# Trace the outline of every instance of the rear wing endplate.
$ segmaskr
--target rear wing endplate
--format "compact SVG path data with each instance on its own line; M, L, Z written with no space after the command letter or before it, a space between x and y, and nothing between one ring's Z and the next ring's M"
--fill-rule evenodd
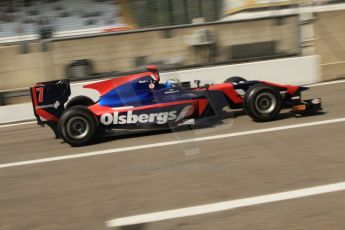
M30 88L31 96L33 107L34 114L37 120L39 125L48 124L52 122L57 123L61 115L64 110L64 106L68 99L71 93L69 80L57 80L59 81L54 81L38 83L34 86Z

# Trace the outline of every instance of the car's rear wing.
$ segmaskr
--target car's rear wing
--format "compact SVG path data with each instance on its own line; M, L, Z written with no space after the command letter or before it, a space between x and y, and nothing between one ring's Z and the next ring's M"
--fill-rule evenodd
M37 118L38 124L42 125L47 124L49 125L53 123L57 123L61 115L64 110L64 105L68 100L71 93L69 80L57 80L59 81L54 81L38 83L34 86L30 88L31 95L34 113L35 117Z

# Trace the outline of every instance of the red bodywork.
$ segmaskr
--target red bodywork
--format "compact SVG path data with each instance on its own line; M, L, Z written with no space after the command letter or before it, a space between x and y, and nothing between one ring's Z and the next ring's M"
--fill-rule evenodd
M154 109L159 108L172 106L176 105L191 104L193 110L190 115L193 114L201 116L209 104L208 99L194 99L192 100L184 100L165 103L161 103L149 105L133 107L126 107L112 108L107 106L103 106L96 104L89 107L90 111L98 117L106 113L123 112ZM159 82L159 77L158 72L156 68L152 67L149 71L141 73L108 80L91 84L85 85L84 88L88 88L97 90L101 96L107 93L113 89L121 85L133 80L139 79L144 76L151 75L155 81ZM243 96L239 94L231 83L224 83L218 84L210 85L206 90L212 91L222 91L227 98L235 105L242 105L243 101ZM277 84L269 82L259 81L272 86L282 90L287 92L285 93L292 95L298 91L299 86ZM206 89L205 87L199 87L191 90L195 91L205 91Z
M105 113L122 112L156 109L181 105L192 105L191 110L186 114L189 115L194 114L194 116L202 116L205 110L211 104L207 98L193 98L191 99L184 99L161 103L153 103L148 105L136 106L132 106L117 107L113 108L109 106L103 106L97 103L88 107L90 111L98 117ZM159 74L156 66L148 66L145 71L138 73L128 75L98 82L84 85L84 88L93 89L99 92L101 98L112 90L132 81L139 80L144 77L150 76L154 84L158 84L160 80ZM224 95L231 104L236 106L236 108L242 106L243 100L243 96L238 93L238 85L230 83L224 83L220 84L214 84L207 87L199 87L187 89L191 92L222 91ZM48 121L59 122L59 115L53 114L49 111L41 107L42 103L38 102L40 97L43 97L43 95L45 84L39 82L36 86L31 88L34 110L36 115L40 117L44 121ZM247 87L260 83L264 83L285 92L289 95L293 95L299 91L299 86L277 84L263 81L249 81Z

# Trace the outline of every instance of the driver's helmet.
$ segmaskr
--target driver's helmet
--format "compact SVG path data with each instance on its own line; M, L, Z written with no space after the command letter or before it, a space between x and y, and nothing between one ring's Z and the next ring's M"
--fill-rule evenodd
M180 87L181 85L180 81L179 80L175 78L176 79L170 79L166 81L165 86L165 87L169 89L172 88Z

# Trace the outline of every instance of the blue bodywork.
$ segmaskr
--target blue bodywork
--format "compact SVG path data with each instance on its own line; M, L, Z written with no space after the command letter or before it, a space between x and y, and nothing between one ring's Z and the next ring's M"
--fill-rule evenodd
M98 104L102 106L114 107L135 106L133 107L140 106L151 105L153 104L171 102L175 101L188 100L192 99L196 97L193 93L188 92L179 87L175 88L170 87L153 81L151 76L147 76L136 80L130 81L115 88L110 91L101 97ZM154 89L150 89L149 84L155 84Z

